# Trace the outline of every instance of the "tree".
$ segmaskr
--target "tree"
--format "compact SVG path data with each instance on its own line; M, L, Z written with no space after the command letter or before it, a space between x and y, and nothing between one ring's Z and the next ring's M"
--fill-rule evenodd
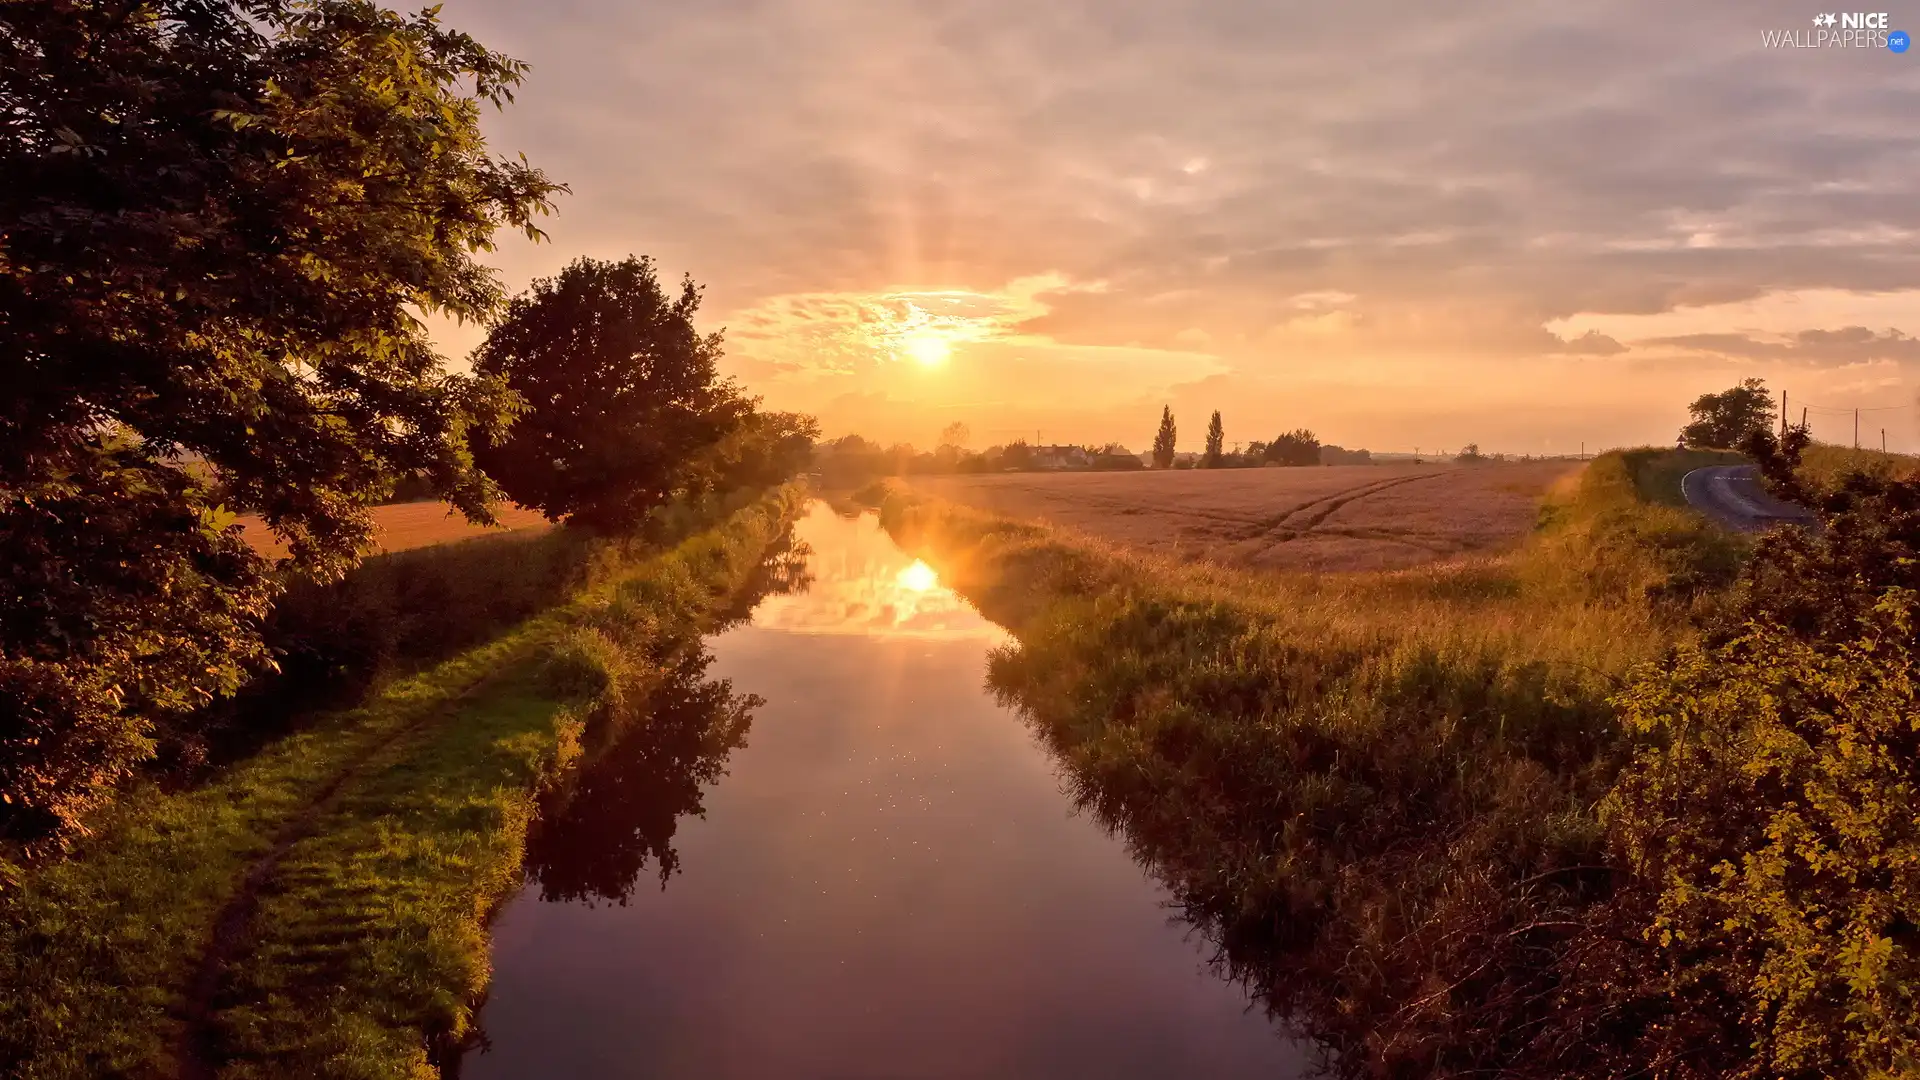
M1207 431L1204 455L1202 465L1206 468L1218 468L1222 465L1224 436L1222 418L1219 411L1215 410L1211 415Z
M1151 454L1154 467L1163 469L1171 466L1175 460L1177 431L1174 418L1169 406L1163 406L1163 414L1152 444Z
M475 354L475 372L500 379L527 402L527 410L504 431L477 445L477 460L514 500L545 515L611 531L630 528L683 484L693 459L735 431L752 411L752 404L731 381L718 378L721 335L699 335L692 322L702 295L689 278L673 298L661 287L651 259L630 257L618 263L582 258L514 299Z
M1478 443L1469 443L1464 446L1456 457L1456 461L1463 463L1478 463L1486 460L1481 453Z
M790 479L808 466L819 431L817 422L809 415L784 412L754 412L745 417L738 427L686 466L685 485L690 493L726 492L740 489L770 487Z
M953 447L957 449L964 449L970 438L970 429L964 422L956 421L945 426L941 431L938 445L944 447Z
M273 591L261 562L213 510L257 511L290 548L289 567L323 577L341 572L370 541L369 505L416 471L477 521L497 492L471 464L467 426L508 415L512 398L497 382L447 374L415 312L484 318L500 299L494 277L472 257L503 224L528 231L559 188L531 166L490 157L480 130L481 106L508 101L525 68L440 25L431 11L406 18L358 0L161 0L135 5L26 0L0 5L0 349L9 389L0 404L0 795L0 832L36 845L74 825L79 812L151 750L152 723L231 690L260 656L259 616Z
M1266 445L1265 454L1266 459L1287 466L1309 466L1319 464L1320 444L1315 433L1306 429L1297 429L1291 432L1282 434Z
M1771 430L1777 415L1772 397L1762 379L1749 378L1725 392L1702 394L1687 408L1693 420L1680 431L1680 439L1686 446L1700 448L1736 448L1753 431Z

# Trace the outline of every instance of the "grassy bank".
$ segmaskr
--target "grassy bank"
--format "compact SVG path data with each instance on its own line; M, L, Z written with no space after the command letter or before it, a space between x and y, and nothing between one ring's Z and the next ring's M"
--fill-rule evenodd
M1911 478L1920 473L1920 458L1910 455L1816 443L1805 448L1798 473L1814 491L1831 488L1843 477L1852 473L1864 473L1894 479Z
M993 686L1023 710L1063 764L1081 802L1125 837L1238 976L1278 1015L1327 1045L1350 1075L1554 1074L1593 1068L1596 1054L1657 1054L1640 1036L1660 1032L1658 992L1639 992L1651 976L1596 913L1614 891L1598 807L1632 751L1611 701L1629 672L1687 634L1688 617L1737 572L1742 543L1650 493L1691 465L1651 451L1607 454L1550 496L1532 538L1514 555L1382 575L1269 576L1159 562L1046 527L1009 521L895 492L883 503L883 523L1022 641L993 661ZM1603 981L1581 974L1595 964L1614 972ZM1621 994L1586 995L1603 982Z
M799 493L785 488L663 551L611 545L597 552L565 601L416 672L374 684L357 707L330 714L182 792L131 792L70 859L36 870L0 904L0 1056L9 1075L427 1076L432 1044L461 1036L487 975L485 918L518 882L522 847L538 791L603 730L618 725L683 640L728 603L799 508Z

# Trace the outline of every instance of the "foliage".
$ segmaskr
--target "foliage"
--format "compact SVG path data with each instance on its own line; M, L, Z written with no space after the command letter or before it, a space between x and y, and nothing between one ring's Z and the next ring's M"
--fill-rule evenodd
M1151 455L1154 467L1163 469L1171 466L1175 459L1177 436L1177 428L1169 406L1163 406L1163 414L1151 447Z
M1465 464L1479 463L1488 460L1481 452L1478 443L1469 443L1464 446L1456 457L1457 462Z
M1286 466L1310 466L1320 464L1320 444L1316 435L1308 429L1298 429L1280 435L1266 445L1264 453L1265 459Z
M1688 647L1657 671L1648 671L1620 701L1627 722L1656 742L1614 792L1612 824L1635 875L1661 890L1652 932L1691 969L1690 978L1744 990L1744 1023L1758 1050L1742 1075L1866 1078L1920 1072L1920 825L1912 808L1920 802L1920 702L1914 691L1915 594L1888 589L1846 638L1806 639L1764 619L1749 622L1739 636L1713 647Z
M225 2L186 0L120 5L31 0L0 5L0 291L0 355L7 357L9 389L0 405L0 525L10 597L59 579L73 583L57 633L23 618L5 619L2 755L31 754L0 768L32 790L4 790L4 830L19 839L51 838L143 753L144 709L228 692L258 653L263 571L234 538L215 531L209 507L258 511L289 544L294 566L326 577L349 566L370 535L367 510L403 473L419 471L472 518L485 519L493 489L470 463L465 429L476 418L503 417L512 400L495 382L445 374L415 310L481 317L497 303L497 285L473 256L502 224L528 230L558 188L530 166L488 157L479 124L482 105L507 101L524 68L424 14L404 18L361 0Z
M1849 476L1858 472L1896 479L1910 479L1920 474L1920 458L1910 455L1810 442L1803 448L1796 472L1809 491L1818 492L1837 487Z
M0 488L0 558L7 568L0 596L0 784L0 836L36 853L79 830L81 818L153 750L155 722L178 721L217 695L230 693L265 655L257 630L271 597L263 562L246 547L233 527L219 528L200 488L182 471L154 463L134 447L95 447L91 454L66 457L79 469L27 485Z
M745 415L735 429L682 466L684 491L693 496L771 487L788 481L808 466L820 431L816 420L804 414L756 411Z
M1220 468L1223 462L1223 449L1224 435L1221 413L1216 409L1210 417L1201 467L1210 468Z
M1739 448L1751 432L1771 430L1776 416L1775 404L1762 379L1749 378L1727 391L1703 394L1687 407L1693 420L1682 428L1679 437L1684 446L1692 448Z
M1371 451L1364 449L1349 450L1333 444L1323 444L1320 448L1319 457L1320 463L1326 465L1369 465L1374 463Z
M943 428L939 437L939 445L943 447L952 447L964 450L970 439L971 433L969 428L964 422L954 421Z
M1610 823L1628 864L1658 897L1651 928L1686 987L1724 987L1754 1053L1739 1075L1869 1078L1920 1074L1920 818L1920 704L1915 695L1915 598L1920 582L1920 482L1859 473L1813 499L1797 472L1807 433L1796 426L1778 443L1766 428L1752 433L1745 445L1780 495L1814 505L1821 529L1777 529L1759 541L1735 601L1698 644L1685 645L1667 662L1646 668L1619 700L1625 719L1650 742L1610 799Z
M693 326L701 292L689 278L671 299L660 285L651 259L630 257L617 263L582 258L512 300L475 355L475 371L501 380L525 400L528 408L504 432L488 429L476 446L479 463L520 505L541 510L552 520L568 519L609 531L629 527L684 485L686 463L738 430L753 408L732 381L719 378L720 335L700 335Z

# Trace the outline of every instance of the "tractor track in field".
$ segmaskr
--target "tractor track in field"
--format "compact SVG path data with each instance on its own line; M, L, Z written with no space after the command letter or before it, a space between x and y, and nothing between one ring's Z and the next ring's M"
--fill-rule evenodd
M1325 530L1319 530L1319 526L1345 506L1393 488L1446 475L1446 469L1375 481L1301 503L1267 519L1237 547L1242 558L1252 558L1261 552ZM1428 544L1382 530L1365 530L1365 538L1385 540L1430 549Z

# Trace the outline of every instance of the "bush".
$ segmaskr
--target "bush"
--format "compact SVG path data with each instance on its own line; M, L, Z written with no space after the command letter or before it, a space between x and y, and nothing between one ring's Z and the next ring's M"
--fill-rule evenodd
M1745 445L1782 496L1813 501L1820 529L1778 528L1758 543L1734 600L1701 641L1646 669L1618 700L1628 724L1649 743L1609 799L1609 819L1622 857L1651 898L1651 933L1663 949L1686 1012L1732 1014L1751 1054L1740 1075L1869 1078L1920 1074L1920 775L1920 705L1915 696L1916 595L1920 595L1920 481L1855 472L1816 498L1801 484L1805 431L1792 428L1781 446L1765 431Z

